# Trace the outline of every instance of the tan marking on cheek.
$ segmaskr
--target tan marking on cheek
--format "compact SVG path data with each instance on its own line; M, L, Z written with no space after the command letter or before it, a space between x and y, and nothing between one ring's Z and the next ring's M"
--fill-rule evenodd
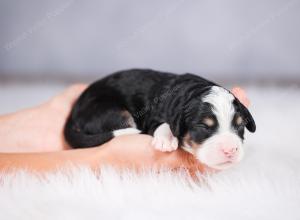
M207 125L209 127L215 126L214 125L215 123L213 119L211 118L204 118L203 123Z
M243 120L241 116L238 116L236 120L236 124L239 125L241 125L243 122Z
M183 140L185 144L186 143L194 150L199 148L200 147L199 144L195 143L191 138L189 133L186 135L185 136Z

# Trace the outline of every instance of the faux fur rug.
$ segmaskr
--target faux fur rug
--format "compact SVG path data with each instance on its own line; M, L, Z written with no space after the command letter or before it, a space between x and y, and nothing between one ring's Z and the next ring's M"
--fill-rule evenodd
M278 89L264 89L252 87L247 89L252 102L252 111L257 123L257 133L246 135L246 150L245 159L235 168L206 178L200 185L186 179L184 173L174 174L167 172L156 174L149 171L139 175L129 172L124 172L121 176L111 169L103 169L101 177L97 177L86 168L75 168L66 175L59 172L47 175L43 177L37 177L24 172L13 174L1 174L0 179L0 219L173 219L216 219L229 220L264 219L300 219L300 117L300 90L296 88Z

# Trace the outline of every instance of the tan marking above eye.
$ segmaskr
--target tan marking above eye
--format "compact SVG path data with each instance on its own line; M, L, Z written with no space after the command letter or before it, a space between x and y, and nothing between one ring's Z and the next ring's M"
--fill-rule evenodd
M203 123L210 127L212 127L215 123L213 119L211 118L204 118Z
M236 119L236 123L237 125L241 125L243 122L243 118L240 116L239 115Z

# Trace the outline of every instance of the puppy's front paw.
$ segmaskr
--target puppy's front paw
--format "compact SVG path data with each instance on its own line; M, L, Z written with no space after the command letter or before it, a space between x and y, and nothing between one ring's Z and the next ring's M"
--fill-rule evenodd
M170 137L154 137L152 144L154 147L156 149L163 152L170 152L176 150L178 147L178 141L176 137L168 138Z
M176 150L178 147L178 139L175 137L173 135L168 124L166 123L164 123L157 128L154 133L154 137L152 143L155 149L165 152L170 152Z

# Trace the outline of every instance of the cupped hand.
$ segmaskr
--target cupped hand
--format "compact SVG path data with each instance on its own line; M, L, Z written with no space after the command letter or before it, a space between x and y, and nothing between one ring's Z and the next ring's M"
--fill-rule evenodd
M103 165L108 165L122 169L127 168L140 169L149 167L153 169L167 168L174 170L181 168L185 168L193 174L196 171L206 172L210 170L194 158L194 156L180 149L173 152L162 152L155 150L151 143L153 138L148 135L136 135L120 136L98 147L78 150L71 150L63 151L71 148L64 142L63 131L65 123L74 103L78 97L87 86L82 84L72 86L42 105L29 109L6 115L0 117L0 136L2 137L0 145L0 152L4 153L1 158L0 169L8 166L17 168L31 165L32 169L37 170L50 170L68 162L73 162L76 164L85 164L93 168L97 168ZM248 108L249 102L245 93L241 88L235 88L231 91ZM6 154L3 152L18 152L15 154ZM44 153L48 151L56 151L52 153ZM27 152L40 152L31 154ZM26 152L26 154L19 153Z
M106 144L97 148L102 157L104 154L108 165L120 168L132 168L139 169L147 167L156 168L158 169L163 168L175 169L182 168L188 169L192 173L196 171L204 172L212 170L202 164L192 155L181 149L168 153L155 150L151 143L152 137L148 135L129 135L125 136L120 136L112 140ZM83 84L78 84L70 87L60 94L51 99L46 105L45 108L48 112L48 128L53 132L48 135L48 139L53 140L48 143L53 143L54 139L58 149L68 149L63 137L63 127L74 102L87 86ZM247 108L250 103L244 90L239 87L233 87L232 92Z
M64 140L63 133L64 125L74 102L87 86L83 84L79 84L71 86L61 93L55 96L47 102L35 107L23 110L13 113L1 116L0 117L0 133L1 139L0 148L0 152L44 152L65 150L69 148Z
M46 149L61 150L70 149L64 138L64 129L65 123L71 111L72 107L74 103L81 94L88 86L85 84L74 84L66 89L61 93L55 96L47 102L40 107L41 116L45 126L40 128L43 129L39 132L45 132L45 134L40 136L45 139L46 137L47 141L44 140L44 148L47 144ZM53 149L55 145L55 149Z

